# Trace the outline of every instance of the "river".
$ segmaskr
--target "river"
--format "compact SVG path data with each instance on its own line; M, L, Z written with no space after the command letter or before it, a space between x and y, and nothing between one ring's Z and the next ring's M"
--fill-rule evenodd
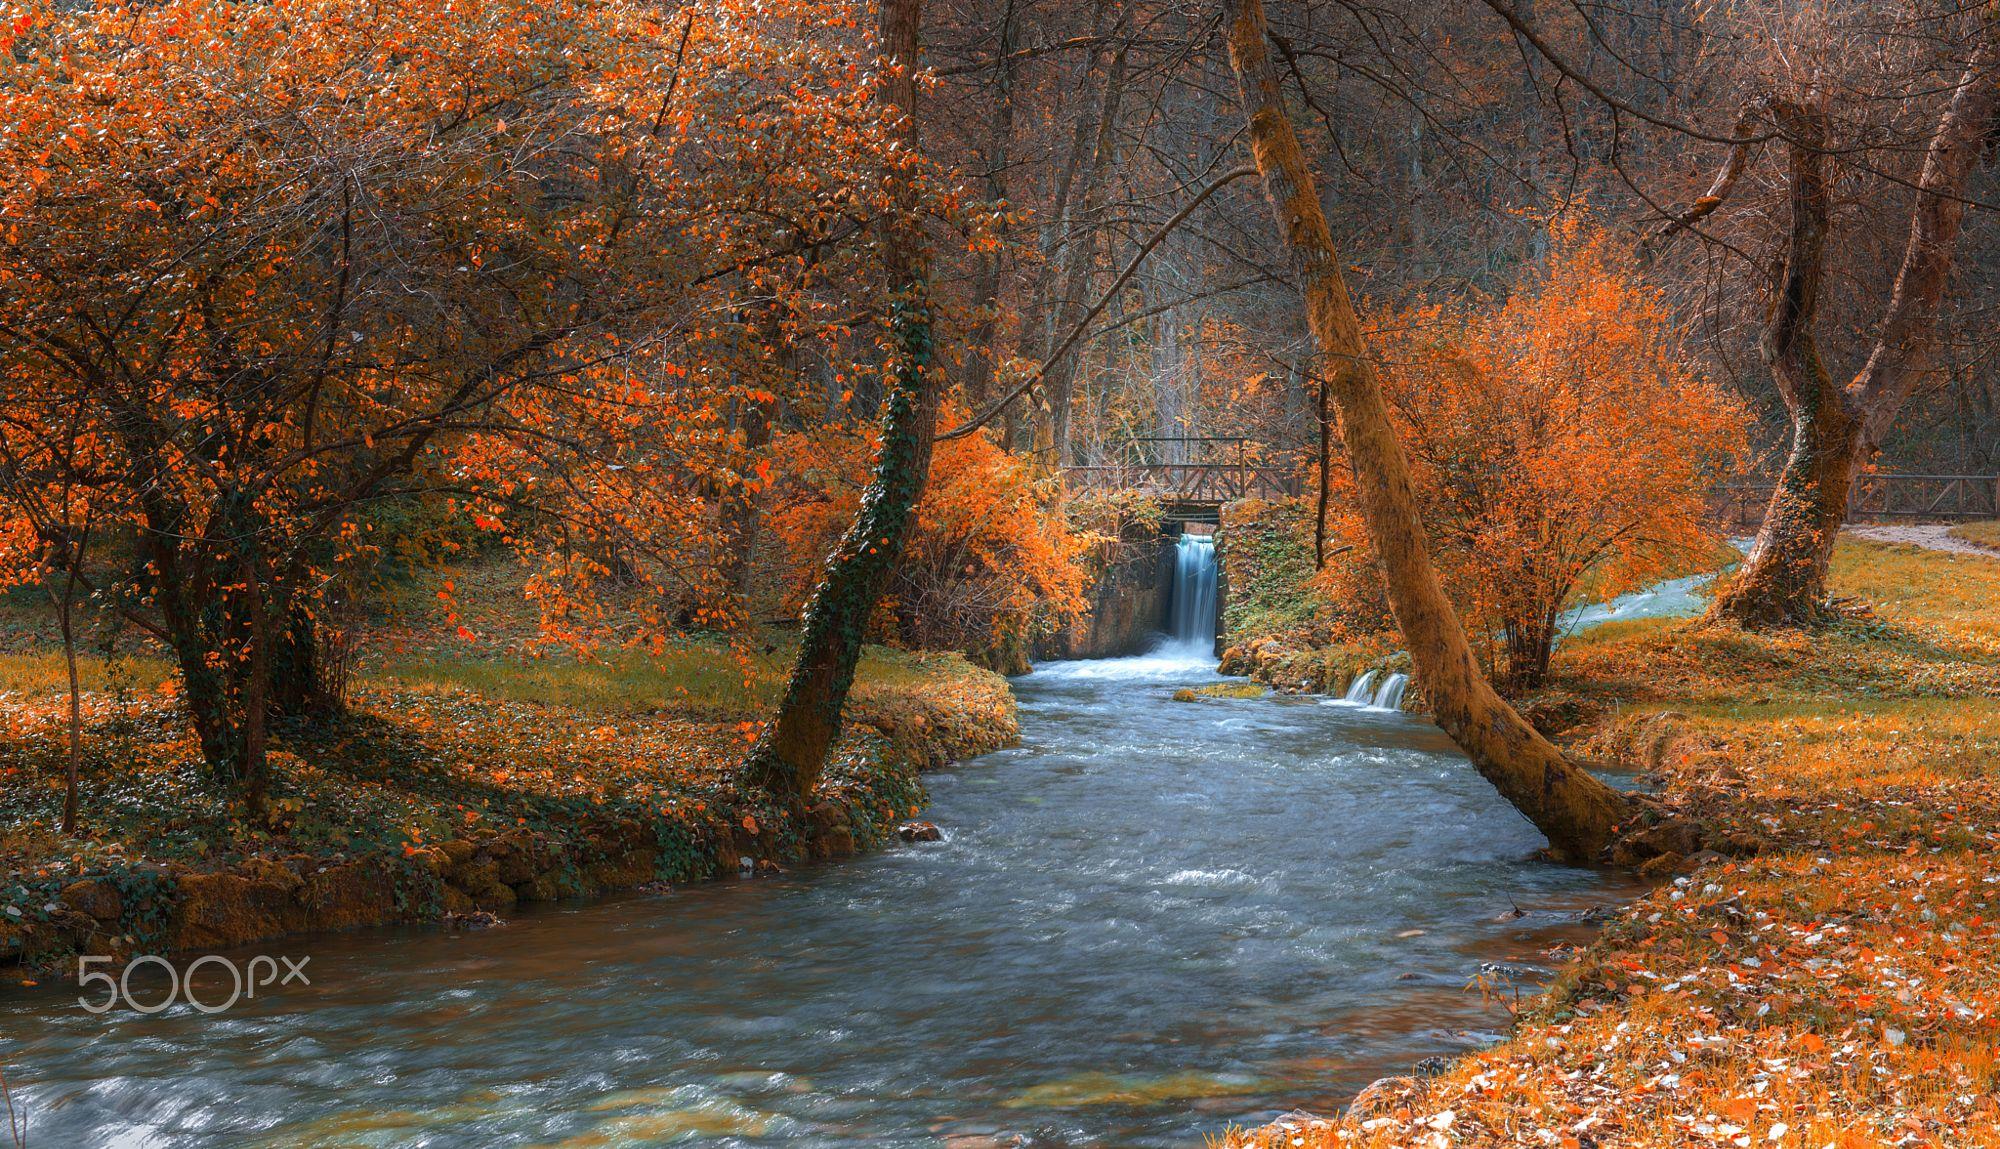
M1201 1134L1300 1107L1332 1108L1372 1077L1495 1039L1507 1015L1466 986L1490 964L1532 981L1550 943L1582 936L1578 912L1624 895L1604 877L1534 861L1540 840L1429 723L1397 713L1297 699L1171 699L1175 688L1217 681L1212 659L1181 657L1048 664L1019 680L1022 745L932 775L929 813L947 837L800 872L523 912L503 929L453 934L417 927L282 939L257 951L310 956L311 987L293 985L222 1013L87 1014L69 989L9 990L0 999L0 1055L32 1117L32 1149L64 1147L665 1145L780 1146L1199 1145Z

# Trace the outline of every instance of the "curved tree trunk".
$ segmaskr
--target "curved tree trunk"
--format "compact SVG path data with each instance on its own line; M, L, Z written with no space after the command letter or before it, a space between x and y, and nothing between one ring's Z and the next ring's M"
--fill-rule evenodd
M800 647L778 715L766 728L744 764L746 779L797 812L810 806L827 754L837 738L867 626L888 577L903 550L927 476L936 426L938 391L931 381L934 353L923 235L910 174L895 174L900 203L883 237L892 302L890 324L894 344L886 370L880 452L857 517L828 561L824 575L807 608ZM914 150L915 79L921 0L881 0L879 29L885 68L881 97L899 115L904 144Z
M1862 448L1870 454L1877 450L1900 408L1917 383L1933 371L1938 312L1948 284L1967 203L1966 192L1975 166L2000 123L2000 9L1990 4L1982 6L1978 42L1929 147L1919 181L1907 245L1876 344L1866 365L1848 389L1863 411Z
M1792 446L1761 528L1741 571L1711 604L1707 617L1753 627L1812 623L1823 610L1832 549L1844 516L1859 455L1860 419L1847 394L1834 383L1818 351L1814 328L1823 281L1830 192L1825 173L1826 113L1823 108L1774 101L1773 113L1787 141L1790 224L1780 287L1770 306L1760 350L1792 418Z
M1829 193L1825 179L1826 111L1773 101L1771 110L1788 142L1791 222L1785 273L1767 325L1763 352L1793 420L1792 447L1758 536L1742 570L1711 606L1707 617L1753 627L1811 623L1824 615L1831 556L1859 467L1875 453L1910 391L1932 369L1938 313L1950 276L1968 183L2000 108L2000 81L1992 74L2000 58L2000 19L1990 8L1982 14L1976 46L1925 156L1904 256L1874 348L1860 374L1844 388L1835 386L1813 343L1812 326L1823 269Z
M1224 0L1228 41L1257 165L1304 295L1307 315L1355 475L1365 522L1384 568L1390 603L1440 724L1494 786L1546 835L1557 858L1577 863L1593 862L1637 808L1633 801L1570 763L1499 697L1478 666L1429 557L1405 459L1366 348L1310 171L1285 111L1268 48L1261 0Z

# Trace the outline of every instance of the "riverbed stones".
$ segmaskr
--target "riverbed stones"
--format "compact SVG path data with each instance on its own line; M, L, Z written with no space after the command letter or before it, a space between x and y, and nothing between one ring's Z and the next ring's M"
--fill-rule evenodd
M930 842L942 840L942 831L934 824L927 821L908 821L899 825L896 831L899 838L906 842Z

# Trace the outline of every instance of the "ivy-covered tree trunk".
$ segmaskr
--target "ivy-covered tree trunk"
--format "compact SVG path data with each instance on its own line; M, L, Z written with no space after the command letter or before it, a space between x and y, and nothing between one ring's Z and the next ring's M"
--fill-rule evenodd
M297 604L281 610L282 624L273 627L269 637L270 711L275 715L297 718L323 716L339 711L344 704L340 667L329 662L334 653L326 649L318 621L311 610Z
M899 208L883 231L882 246L892 297L890 308L891 351L885 367L880 453L856 518L836 548L807 607L799 651L778 715L766 728L745 763L746 779L797 811L809 808L826 758L840 732L843 712L868 625L893 567L901 556L927 478L936 428L938 395L933 379L933 324L926 260L913 171L893 173ZM921 0L881 0L879 26L884 73L880 98L898 115L906 155L915 156L915 80Z
M195 539L181 525L193 519L184 509L157 495L151 497L139 543L153 578L150 587L161 621L161 630L179 668L186 709L202 753L204 771L211 784L244 802L252 815L261 814L266 791L265 721L271 704L268 576L260 570L255 543L218 543L214 538L255 540L256 530L243 517L221 514L209 523L211 539Z
M1307 317L1355 476L1364 520L1381 561L1391 605L1439 724L1467 754L1480 772L1548 838L1555 857L1580 864L1595 861L1637 809L1632 800L1572 764L1501 699L1480 669L1429 556L1405 458L1373 367L1310 172L1285 109L1269 50L1261 0L1224 0L1227 39L1256 163L1305 300Z

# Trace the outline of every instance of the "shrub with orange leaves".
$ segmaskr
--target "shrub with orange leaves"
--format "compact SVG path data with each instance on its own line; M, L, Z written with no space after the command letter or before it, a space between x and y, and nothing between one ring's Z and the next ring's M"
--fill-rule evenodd
M1497 308L1431 302L1379 317L1385 389L1412 465L1423 517L1447 587L1486 649L1488 666L1514 689L1531 688L1544 677L1563 612L1584 589L1606 596L1710 566L1720 541L1707 513L1707 496L1718 480L1738 471L1745 455L1747 414L1737 397L1688 368L1677 347L1663 294L1640 281L1630 255L1594 225L1569 219L1551 226L1549 254ZM1366 537L1346 474L1336 475L1333 531L1365 548ZM1341 564L1322 574L1323 590L1362 599L1373 564Z
M992 656L1072 621L1086 610L1087 560L1097 537L1072 523L1056 500L1055 482L1037 476L1025 458L1008 453L983 436L970 436L938 444L915 530L873 626L882 638L916 649L951 649ZM830 438L779 453L797 458L821 456L826 462L793 472L785 482L793 502L771 522L785 550L784 591L789 609L799 606L812 591L821 559L854 516L872 449L868 439Z

